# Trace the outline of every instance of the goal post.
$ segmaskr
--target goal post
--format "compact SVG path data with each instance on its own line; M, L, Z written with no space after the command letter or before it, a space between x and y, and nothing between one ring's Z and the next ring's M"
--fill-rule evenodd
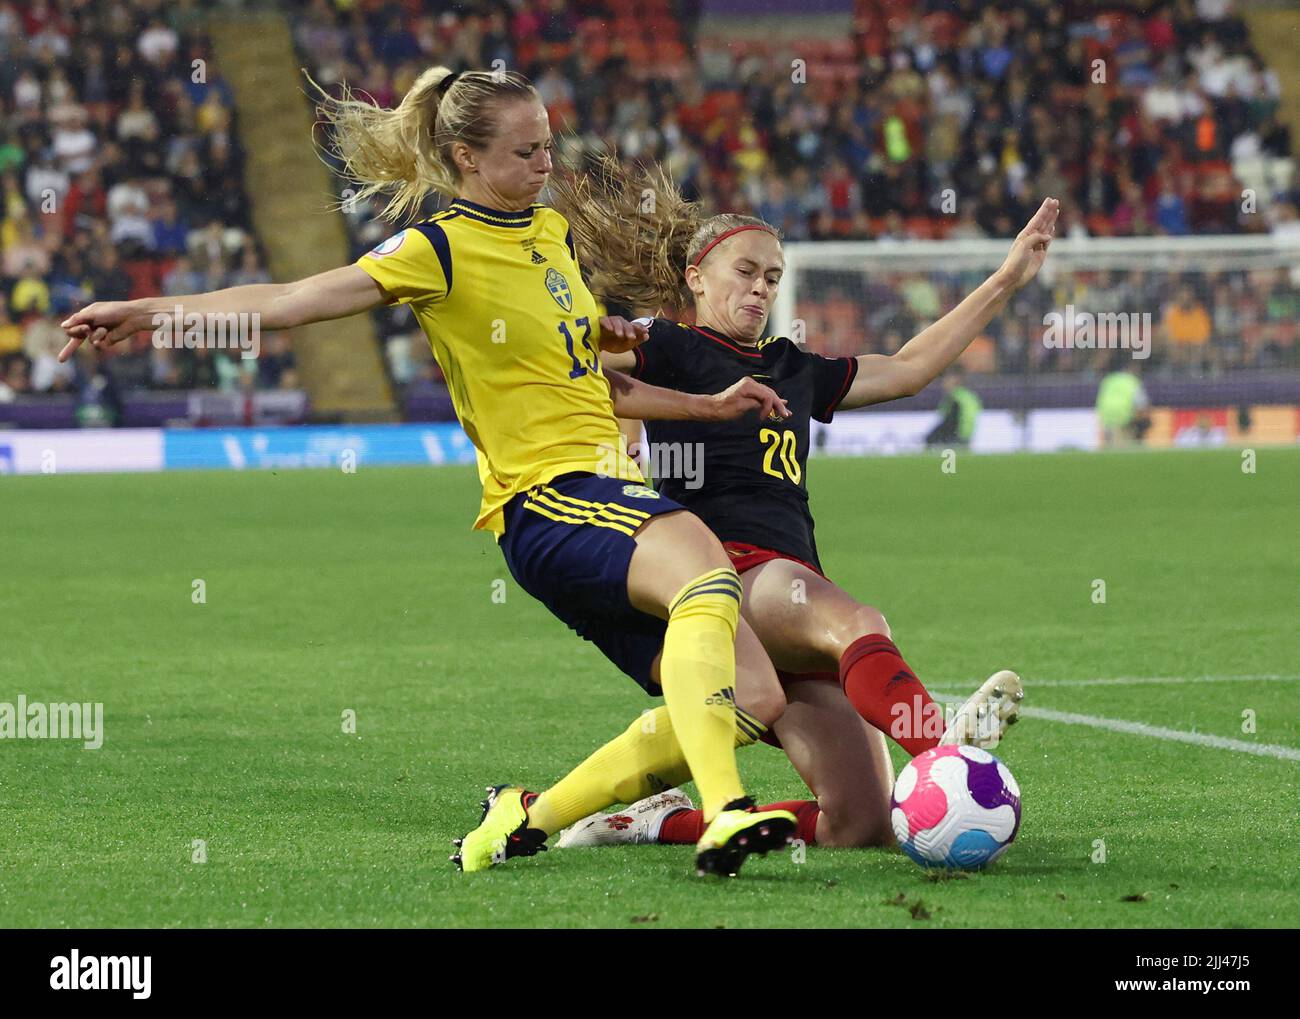
M1300 421L1300 239L1255 236L1062 239L1054 241L1042 271L971 344L958 363L970 385L987 405L1022 414L1037 409L1092 407L1101 378L1119 369L1136 372L1155 407L1170 411L1160 419L1157 438L1173 445L1179 432L1193 423L1230 441L1265 435L1260 441L1295 442ZM826 355L890 354L956 305L1003 262L1010 240L965 239L938 241L799 242L785 245L786 268L768 329ZM889 409L933 409L940 397L937 384L918 397L889 405Z

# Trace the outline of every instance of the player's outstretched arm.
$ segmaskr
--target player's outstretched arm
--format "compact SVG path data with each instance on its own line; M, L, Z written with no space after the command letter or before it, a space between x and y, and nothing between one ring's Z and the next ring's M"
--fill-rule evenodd
M270 330L281 329L349 316L387 303L389 297L374 279L361 268L352 264L286 284L261 284L235 287L197 295L146 298L132 301L91 303L60 323L69 338L58 359L65 362L86 341L97 349L105 349L140 331L159 327L158 315L172 314L179 305L184 314L258 314L260 328Z
M892 355L862 355L858 357L859 368L854 382L837 407L845 409L883 402L916 394L948 368L1001 310L1015 293L1030 281L1041 268L1054 233L1060 201L1048 197L1016 238L1003 264L982 284L951 311L911 339Z
M690 394L651 385L606 367L605 373L609 383L615 416L623 419L724 421L740 417L757 409L760 421L768 418L783 419L791 415L785 402L775 391L747 376L721 393L709 395Z

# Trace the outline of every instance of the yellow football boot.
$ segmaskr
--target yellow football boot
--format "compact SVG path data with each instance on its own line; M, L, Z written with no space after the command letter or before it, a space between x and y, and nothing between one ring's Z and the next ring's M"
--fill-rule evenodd
M479 826L464 837L452 841L459 851L449 858L464 872L485 870L512 857L533 855L548 848L545 844L546 834L538 829L528 827L528 816L524 800L534 795L519 787L501 785L488 788L489 797L481 802L484 812Z
M722 876L735 876L744 860L751 852L763 855L790 843L797 828L797 820L793 814L785 810L761 811L754 810L753 801L747 798L729 803L708 825L696 847L696 861L697 875L714 874Z

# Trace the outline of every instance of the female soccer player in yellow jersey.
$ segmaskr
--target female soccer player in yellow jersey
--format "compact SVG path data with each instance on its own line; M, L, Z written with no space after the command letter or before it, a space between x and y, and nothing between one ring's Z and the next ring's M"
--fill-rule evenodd
M291 283L246 286L180 298L93 303L65 320L64 360L84 341L102 349L158 323L178 303L186 315L249 313L267 330L350 316L394 301L410 305L444 371L458 417L476 449L484 496L475 526L496 534L512 575L532 594L650 691L661 687L681 750L698 785L709 822L695 854L699 872L733 873L746 855L788 842L796 821L788 811L757 812L742 787L735 760L738 725L752 741L775 716L738 719L733 692L737 664L780 712L779 682L756 637L739 618L741 582L719 542L697 517L647 487L633 462L610 471L610 452L621 448L615 412L625 417L721 419L752 412L779 418L785 410L773 392L750 379L716 397L686 396L602 371L597 349L624 349L645 335L622 319L605 315L582 280L565 219L535 202L553 169L547 113L532 85L519 74L431 69L421 75L396 109L384 110L350 96L322 98L321 109L333 126L333 145L364 196L387 194L386 218L407 218L434 191L453 198L447 211L401 231L352 264ZM466 837L456 860L467 871L537 851L547 835L614 801L603 777L592 771L536 798L513 786L494 789L480 826ZM653 653L624 635L644 632L653 622L663 634ZM635 747L627 741L610 751L634 764ZM635 784L619 791L638 799L654 788Z
M672 476L656 479L659 490L693 509L722 540L744 582L743 612L781 674L789 705L772 729L818 802L771 804L797 813L800 839L834 845L872 845L890 841L889 797L892 769L882 733L887 733L912 756L947 741L991 748L1017 714L1021 685L1015 673L1004 670L989 678L946 727L942 712L901 656L881 611L856 599L827 578L821 568L806 491L811 418L829 422L834 412L916 394L948 367L1042 265L1054 231L1059 203L1049 197L1016 239L1001 267L959 305L891 355L824 358L763 332L785 267L777 230L761 220L733 214L702 218L657 170L631 172L609 160L598 173L580 178L563 175L552 184L556 206L565 213L595 293L641 308L694 306L694 325L663 319L645 320L651 336L631 352L602 355L606 364L653 383L701 393L751 375L767 380L785 400L792 415L780 423L647 423L651 445L703 448L702 486ZM681 841L698 828L699 817L679 795L656 795L614 815L596 815L566 834L560 846L643 841ZM687 773L663 754L656 773L665 786L682 783ZM735 693L742 709L750 696L742 674ZM666 744L671 720L665 720L659 737Z

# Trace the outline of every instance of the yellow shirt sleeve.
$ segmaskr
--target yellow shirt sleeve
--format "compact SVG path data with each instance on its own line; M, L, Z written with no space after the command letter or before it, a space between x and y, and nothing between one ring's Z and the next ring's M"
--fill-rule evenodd
M398 304L441 300L449 291L452 280L450 249L445 233L435 222L410 227L395 234L358 259L356 264L369 274Z

